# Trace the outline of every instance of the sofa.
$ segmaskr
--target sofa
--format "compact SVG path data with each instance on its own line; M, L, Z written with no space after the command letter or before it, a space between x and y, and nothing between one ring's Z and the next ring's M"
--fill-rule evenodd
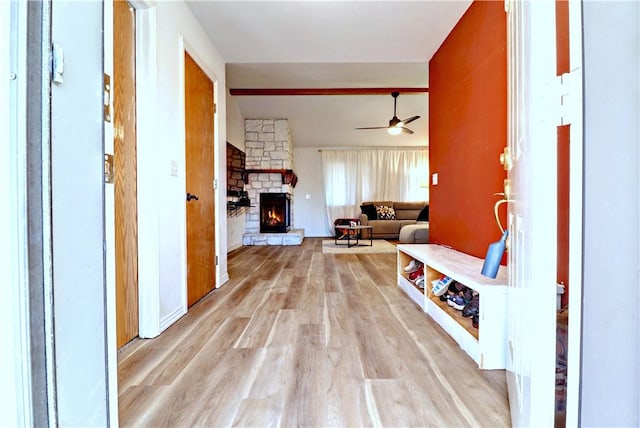
M415 225L419 222L424 224L428 227L428 202L405 202L383 201L370 201L366 202L362 202L361 207L362 212L359 217L360 225L372 226L373 238L396 239L400 238L400 232L403 226L410 225ZM364 230L361 236L365 239L369 239L369 230Z

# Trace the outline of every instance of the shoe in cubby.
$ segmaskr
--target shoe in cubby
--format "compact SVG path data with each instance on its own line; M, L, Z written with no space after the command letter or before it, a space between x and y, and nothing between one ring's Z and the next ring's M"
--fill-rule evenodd
M452 294L448 301L449 306L453 307L454 309L459 310L461 311L464 307L465 306L464 299L460 296L457 294Z
M420 267L415 271L409 274L408 279L413 282L419 277L424 275L424 271L422 267Z
M412 273L416 271L422 267L423 265L421 262L415 259L412 259L409 264L405 267L404 268L404 272L407 273Z
M473 293L472 289L468 288L467 288L462 292L462 296L465 302L465 304L467 304L471 302L473 298Z
M454 281L452 280L448 288L449 291L455 294L457 294L465 288L463 285L456 281Z
M432 289L432 293L437 296L439 296L443 294L449 289L456 283L451 277L445 276L444 277L440 279L439 283L435 285Z
M445 294L449 287L450 282L451 284L450 278L446 277L445 278L445 279L436 280L438 281L433 284L432 290L432 294L439 297Z
M476 294L469 303L466 304L462 311L462 316L465 317L472 317L475 315L479 314L479 296L480 295Z

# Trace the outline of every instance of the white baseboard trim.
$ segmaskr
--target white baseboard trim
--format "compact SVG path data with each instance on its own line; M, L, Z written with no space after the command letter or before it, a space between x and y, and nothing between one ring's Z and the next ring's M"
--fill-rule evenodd
M163 332L165 330L187 313L186 308L182 307L176 309L172 312L160 320L160 332Z
M217 284L216 288L220 288L223 285L230 280L230 278L227 272L221 276Z
M241 242L236 243L238 244L229 245L227 248L227 253L229 253L233 251L242 247L243 247L243 243Z

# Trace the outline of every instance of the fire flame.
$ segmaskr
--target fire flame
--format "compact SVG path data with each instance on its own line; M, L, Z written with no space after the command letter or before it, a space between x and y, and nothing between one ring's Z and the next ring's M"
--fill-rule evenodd
M270 225L274 225L281 224L282 222L282 217L279 216L274 210L270 209L269 211L268 209L267 215L266 224Z

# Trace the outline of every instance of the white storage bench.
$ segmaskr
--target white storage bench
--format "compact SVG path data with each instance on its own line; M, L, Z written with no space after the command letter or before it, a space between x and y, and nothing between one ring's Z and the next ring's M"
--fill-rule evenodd
M504 369L506 365L507 346L506 339L506 324L508 280L507 268L501 265L496 280L481 275L483 260L446 247L433 244L398 244L397 252L398 285L405 291L407 295L441 326L482 369ZM431 281L440 278L442 274L447 276L479 293L479 328L472 327L471 318L462 317L462 313L449 306L431 293ZM412 258L424 263L425 275L425 287L423 291L408 280L403 268L410 263Z

